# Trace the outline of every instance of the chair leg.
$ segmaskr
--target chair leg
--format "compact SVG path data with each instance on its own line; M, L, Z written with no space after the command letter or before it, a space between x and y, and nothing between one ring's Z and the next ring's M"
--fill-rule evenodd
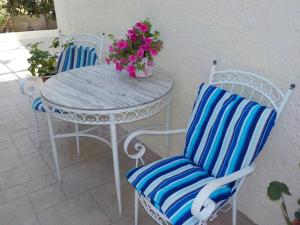
M37 117L37 113L34 109L33 118L34 116L34 125L35 139L36 145L38 148L40 144L39 139L38 123Z
M232 225L236 225L237 223L237 208L236 197L233 198L232 207Z
M136 190L135 192L135 225L138 225L138 212L139 204L138 206L139 201L138 198L138 194Z
M79 124L75 123L75 128L76 136L76 140L77 152L78 158L80 155L80 146L78 132L78 125Z

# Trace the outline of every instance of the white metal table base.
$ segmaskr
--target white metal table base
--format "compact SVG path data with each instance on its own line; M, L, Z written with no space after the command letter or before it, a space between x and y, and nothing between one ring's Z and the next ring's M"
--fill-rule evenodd
M81 131L79 131L77 122L75 125L75 132L71 133L57 134L54 133L54 128L51 113L47 113L48 122L52 152L57 173L58 181L61 181L61 176L57 150L56 143L55 139L61 138L74 137L76 138L76 144L78 157L80 154L79 137L88 137L96 139L101 141L107 144L112 150L114 170L115 181L115 185L117 197L119 212L121 215L122 211L121 188L120 176L119 161L118 148L118 144L117 127L115 123L110 124L110 143L105 138L92 134L87 133L96 129L95 125L91 128ZM166 107L165 121L166 121L164 126L166 129L170 129L170 106ZM170 137L166 135L166 149L168 155L169 149Z

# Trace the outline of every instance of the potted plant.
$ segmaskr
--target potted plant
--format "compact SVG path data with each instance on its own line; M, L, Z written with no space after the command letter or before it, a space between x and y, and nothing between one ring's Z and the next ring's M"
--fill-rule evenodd
M160 40L160 33L157 31L152 31L152 25L149 19L137 22L131 29L129 29L124 39L117 39L114 35L110 34L109 37L112 41L112 45L109 46L109 55L106 59L107 64L113 63L115 64L115 68L117 71L121 71L125 70L132 77L147 77L152 75L152 68L154 65L154 59L163 47L163 41Z
M300 225L300 208L297 211L295 211L294 215L295 219L290 219L285 202L284 196L286 195L290 196L291 194L287 185L284 183L278 181L274 181L270 183L267 190L267 194L270 199L274 201L278 201L281 200L281 208L285 221L287 225ZM300 207L300 199L298 199L297 202L299 206Z
M30 65L28 69L32 75L33 76L37 76L41 77L44 81L46 80L57 73L57 51L55 54L51 54L49 51L40 49L39 46L42 42L36 42L38 43L29 44L30 48L30 53L31 55L27 60ZM59 46L59 42L58 38L55 38L52 42L51 47L50 45L49 49L57 49ZM63 48L67 47L68 46L63 46Z

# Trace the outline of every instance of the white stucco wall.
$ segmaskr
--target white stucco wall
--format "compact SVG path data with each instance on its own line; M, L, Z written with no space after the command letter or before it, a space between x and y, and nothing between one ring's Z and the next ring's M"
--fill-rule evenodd
M241 1L233 0L150 0L141 0L145 17L149 17L157 29L161 31L162 37L165 42L165 48L157 60L156 66L171 75L175 84L175 97L172 109L172 128L185 127L189 116L198 85L207 80L212 60L218 59L220 68L237 68L263 74L285 90L291 82L297 83L298 87L291 98L288 107L271 136L257 164L257 169L254 175L249 178L243 187L239 195L238 208L259 225L280 225L284 224L280 211L279 204L271 203L266 196L266 188L270 181L277 179L287 182L295 197L287 199L291 214L296 207L296 197L300 197L300 172L298 165L300 158L300 121L299 117L300 103L300 0L245 0ZM107 33L124 34L129 26L134 23L138 15L136 8L135 0L55 0L59 29L66 33L73 33L84 32L96 34ZM172 138L172 153L179 153L182 149L184 138ZM155 148L159 153L159 147Z

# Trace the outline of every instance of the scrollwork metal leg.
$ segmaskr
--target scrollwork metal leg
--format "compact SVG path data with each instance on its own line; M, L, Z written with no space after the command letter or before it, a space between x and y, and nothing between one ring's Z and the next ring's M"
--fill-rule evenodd
M48 123L50 138L52 148L52 152L55 164L56 169L57 171L58 181L61 181L61 177L59 165L58 158L57 149L54 135L52 119L50 113L47 113Z
M232 225L236 225L237 221L237 208L236 197L233 198L232 207Z
M135 209L135 225L138 225L138 212L139 204L138 206L139 201L138 198L138 194L136 190L135 193L135 207L134 205Z
M121 195L121 191L120 176L119 165L118 150L117 133L116 129L116 125L117 124L113 123L110 126L111 140L113 159L114 168L115 178L115 184L117 196L118 203L119 209L119 213L122 214L122 210Z
M166 117L165 115L166 119L165 117L166 122L165 127L166 130L170 130L171 126L171 108L169 104L166 108ZM170 135L167 135L166 138L166 152L167 156L169 156L170 150Z
M37 117L37 113L34 109L33 115L34 119L34 125L35 139L36 145L38 148L40 144L39 139L38 123Z
M75 127L76 139L77 152L78 158L80 155L80 146L78 132L78 125L79 124L75 123Z

